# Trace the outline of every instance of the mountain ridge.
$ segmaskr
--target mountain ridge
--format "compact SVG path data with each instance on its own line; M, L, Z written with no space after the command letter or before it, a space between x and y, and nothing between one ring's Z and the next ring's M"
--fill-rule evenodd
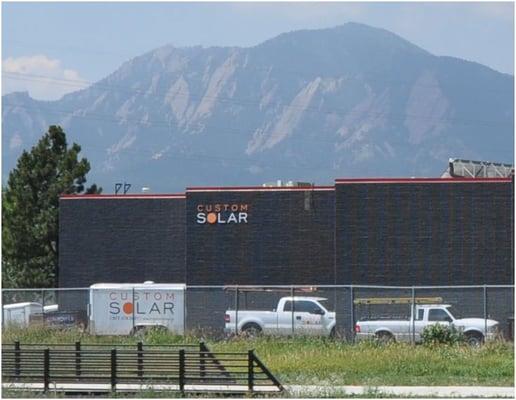
M21 148L35 141L51 123L62 124L72 140L81 144L93 167L89 179L109 188L121 178L160 191L180 190L187 186L202 185L256 184L281 178L330 184L335 177L356 176L435 176L444 170L449 157L513 161L513 77L477 63L446 56L435 56L393 33L361 24L350 23L333 28L288 32L251 47L203 47L178 48L171 45L161 46L125 62L115 71L87 88L68 94L53 102L41 102L22 95L4 95L3 121L4 179ZM498 131L497 135L485 133L489 127ZM173 178L166 171L174 171Z

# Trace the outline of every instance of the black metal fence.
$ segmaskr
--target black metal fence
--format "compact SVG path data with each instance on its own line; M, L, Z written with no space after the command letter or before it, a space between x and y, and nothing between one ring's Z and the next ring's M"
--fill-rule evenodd
M135 345L81 345L80 341L73 344L37 345L14 343L2 345L2 379L4 384L11 383L13 388L32 388L48 391L52 383L55 388L65 391L75 385L75 391L98 391L107 390L114 391L130 384L146 385L151 388L157 385L171 391L190 392L258 392L263 390L282 391L283 387L251 349L247 352L211 352L203 342L198 345L177 345L159 346L145 345L140 342Z

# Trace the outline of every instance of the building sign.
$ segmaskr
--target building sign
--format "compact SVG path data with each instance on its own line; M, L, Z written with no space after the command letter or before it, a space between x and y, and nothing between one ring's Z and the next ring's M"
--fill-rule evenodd
M197 212L196 219L198 224L233 224L248 223L248 214L249 204L234 204L201 204L197 205Z
M109 295L110 300L109 307L109 312L112 320L130 318L134 315L143 316L143 319L148 316L153 317L170 315L174 315L174 303L176 298L175 293L164 291L135 291L134 293L128 292L112 291Z

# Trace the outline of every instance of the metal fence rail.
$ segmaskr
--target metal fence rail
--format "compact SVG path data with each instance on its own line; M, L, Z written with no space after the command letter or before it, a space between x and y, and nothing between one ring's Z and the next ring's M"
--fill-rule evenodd
M86 392L89 384L107 384L114 393L120 385L128 384L166 385L167 389L182 392L192 391L233 392L259 392L262 388L275 389L278 393L284 388L251 349L247 352L211 352L204 343L193 345L149 346L138 343L136 347L130 345L108 348L102 345L82 345L78 342L67 345L55 345L51 348L40 345L29 345L17 342L2 345L2 378L4 383L42 383L41 389L45 392L49 390L51 384L79 383L83 385Z

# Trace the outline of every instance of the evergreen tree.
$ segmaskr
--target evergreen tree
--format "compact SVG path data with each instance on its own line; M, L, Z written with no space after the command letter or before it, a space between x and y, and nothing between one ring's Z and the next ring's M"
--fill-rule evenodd
M29 152L24 151L18 160L17 165L10 173L7 184L2 193L2 287L52 287L57 284L58 252L58 217L59 195L64 194L100 193L102 189L94 185L85 190L86 175L91 168L87 159L77 160L81 147L75 143L68 149L65 131L60 126L50 126L48 131Z

